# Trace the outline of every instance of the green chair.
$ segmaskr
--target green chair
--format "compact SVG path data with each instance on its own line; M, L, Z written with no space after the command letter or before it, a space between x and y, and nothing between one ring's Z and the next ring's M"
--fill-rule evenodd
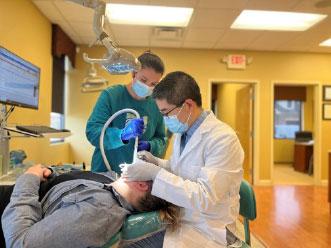
M102 248L112 248L117 247L120 241L134 241L140 238L145 235L150 235L162 230L166 227L160 222L158 210L153 212L143 213L129 216L126 220L121 230L108 241ZM250 247L250 237L249 220L254 220L256 217L256 205L254 192L251 186L247 181L243 180L240 187L240 209L239 214L244 217L245 240L242 244L241 248L245 248Z
M239 212L242 217L243 215L244 221L245 238L245 242L247 245L251 245L250 236L249 220L253 220L257 218L256 209L256 204L255 195L253 189L249 183L245 180L244 179L241 183L240 190L240 208Z

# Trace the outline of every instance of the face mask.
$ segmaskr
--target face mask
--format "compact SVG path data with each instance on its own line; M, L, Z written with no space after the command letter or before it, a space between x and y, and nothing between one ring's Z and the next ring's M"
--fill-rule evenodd
M177 116L181 111L184 105L183 105L181 109L180 110L177 115L171 116L164 116L164 120L165 124L170 131L174 133L181 133L181 134L186 132L187 131L189 127L188 122L191 115L191 111L188 117L186 122L184 123L180 122Z
M152 87L149 87L145 84L138 80L137 80L133 82L132 88L135 94L141 98L146 98L146 97L151 95L152 93Z

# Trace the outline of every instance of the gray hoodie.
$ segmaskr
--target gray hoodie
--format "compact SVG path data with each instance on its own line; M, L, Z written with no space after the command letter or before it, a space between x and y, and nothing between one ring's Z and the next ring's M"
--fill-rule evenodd
M104 184L88 180L80 179L68 181L58 184L49 190L41 202L37 201L39 197L38 192L40 184L40 180L37 176L30 174L24 174L17 179L11 199L2 216L2 225L7 247L31 247L35 248L42 247L57 247L61 248L66 247L74 248L93 247L99 247L103 245L114 235L119 231L126 217L130 212L126 209L122 207L109 191L104 189Z

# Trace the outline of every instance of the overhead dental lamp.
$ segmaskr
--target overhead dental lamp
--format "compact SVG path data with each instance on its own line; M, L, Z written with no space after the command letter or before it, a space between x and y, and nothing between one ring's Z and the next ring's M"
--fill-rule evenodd
M90 63L91 65L88 71L88 73L87 75L84 79L82 84L81 85L81 92L84 93L95 92L100 91L104 89L108 86L108 80L102 77L97 75L97 71L94 66L94 63Z
M87 54L83 54L84 61L90 63L95 63L99 64L106 70L111 74L125 74L132 71L138 71L141 67L139 60L130 52L124 49L118 47L118 46L110 34L108 34L104 28L105 15L106 9L106 2L102 0L69 0L77 3L95 10L94 14L93 27L95 33L97 38L96 41L100 41L107 49L107 53L105 58L89 58Z

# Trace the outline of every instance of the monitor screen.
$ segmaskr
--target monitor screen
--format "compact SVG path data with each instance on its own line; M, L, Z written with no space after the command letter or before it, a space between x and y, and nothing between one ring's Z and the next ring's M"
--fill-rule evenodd
M4 48L0 46L0 102L5 104L36 109L38 109L39 91L40 69L31 63L23 59Z

